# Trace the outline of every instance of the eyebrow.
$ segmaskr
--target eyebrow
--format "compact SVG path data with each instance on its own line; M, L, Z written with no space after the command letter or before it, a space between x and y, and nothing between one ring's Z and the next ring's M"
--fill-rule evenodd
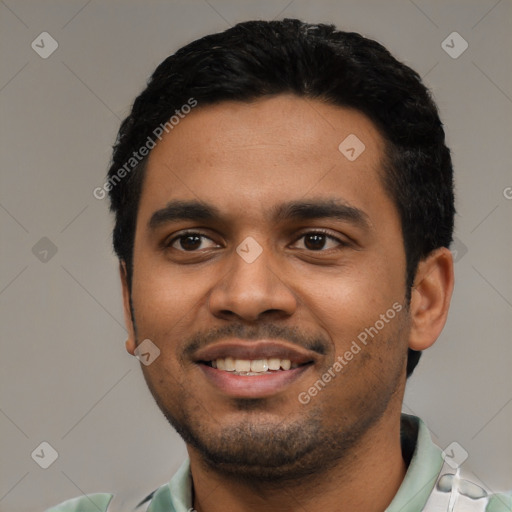
M281 222L292 220L306 220L324 218L331 218L349 222L361 228L369 229L371 224L369 217L365 212L336 198L299 201L299 200L282 203L271 208L267 216L275 222ZM165 207L153 213L148 223L149 228L153 230L167 223L187 220L194 221L213 221L221 219L222 215L219 209L213 205L200 201L190 200L192 201L172 200Z
M280 222L288 220L305 220L323 218L331 218L349 222L363 228L369 229L371 224L369 217L364 211L336 198L323 199L300 201L293 201L274 206L271 210L273 218L276 222Z
M211 221L221 217L219 209L212 205L198 201L187 201L175 200L170 202L163 208L154 212L149 221L148 225L151 229L155 229L166 223L187 220L203 220Z

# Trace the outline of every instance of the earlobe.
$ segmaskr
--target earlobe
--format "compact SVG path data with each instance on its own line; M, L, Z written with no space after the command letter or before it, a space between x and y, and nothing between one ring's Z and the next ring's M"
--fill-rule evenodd
M430 347L438 338L446 322L454 284L453 261L452 254L448 248L443 247L435 250L419 263L412 292L410 307L411 328L409 340L409 348L420 351Z
M128 283L128 277L126 265L125 261L120 261L120 266L119 266L122 289L125 323L128 333L128 338L125 343L126 349L133 356L136 348L135 332L130 303L130 291Z
M125 346L128 353L132 355L135 355L134 352L136 348L135 343L135 342L132 338L128 338L125 343Z

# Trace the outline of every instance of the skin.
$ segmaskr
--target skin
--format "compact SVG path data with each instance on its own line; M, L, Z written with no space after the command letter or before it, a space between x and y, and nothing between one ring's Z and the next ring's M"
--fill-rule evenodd
M445 323L453 286L453 264L450 251L444 247L433 252L418 267L409 308L405 307L405 255L398 211L384 189L380 178L384 142L374 124L359 112L289 95L281 95L248 103L228 102L194 109L151 151L139 206L134 249L134 267L131 294L132 310L124 263L120 266L128 333L127 349L132 355L138 343L148 337L162 352L152 364L142 367L147 384L164 414L185 438L190 458L194 489L194 507L198 512L275 510L382 511L392 501L407 471L400 447L400 411L405 386L407 347L423 351L435 342ZM195 341L203 346L233 337L248 339L268 337L270 327L279 330L275 338L313 350L314 362L295 380L276 393L262 398L242 399L227 395L211 384L188 351ZM364 212L366 227L345 219L323 218L275 222L268 214L274 206L289 201L333 198ZM404 306L307 405L299 402L298 394L308 390L350 347L364 329L373 325L396 303ZM219 208L222 217L213 221L189 220L162 223L153 229L148 224L154 213L175 199L203 201ZM365 151L352 163L340 153L337 146L352 132L365 144ZM249 235L263 248L260 256L249 264L238 255L235 248ZM199 247L187 252L176 237L186 229L205 235ZM328 238L319 248L303 235L322 229L340 241Z

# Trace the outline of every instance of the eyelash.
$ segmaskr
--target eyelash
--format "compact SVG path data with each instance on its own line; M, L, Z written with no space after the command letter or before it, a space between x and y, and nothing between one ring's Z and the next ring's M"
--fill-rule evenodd
M339 238L334 236L327 231L321 229L317 229L302 233L299 237L295 239L294 244L298 241L308 235L316 234L320 234L325 236L329 239L338 242L340 247L345 247L349 245L349 243ZM164 242L164 248L168 249L169 248L174 249L172 246L175 242L180 240L189 236L196 235L201 237L206 238L214 242L211 238L204 234L200 232L194 231L186 231L177 236L174 237L168 241ZM323 249L315 250L311 250L305 249L311 252L315 253L322 252L327 252L333 249L333 248L325 250ZM176 249L178 252L189 253L199 252L199 250L186 251L181 249Z

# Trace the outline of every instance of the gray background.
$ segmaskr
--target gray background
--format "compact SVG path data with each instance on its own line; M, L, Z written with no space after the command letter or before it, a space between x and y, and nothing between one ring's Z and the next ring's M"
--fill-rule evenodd
M420 73L438 101L454 160L458 211L456 222L456 285L449 321L437 344L426 352L407 389L404 410L418 414L428 423L435 441L443 448L455 440L470 454L464 466L495 491L512 487L512 343L512 273L510 269L512 191L510 125L512 110L510 0L448 1L273 1L245 2L230 0L156 1L42 1L0 0L1 78L0 82L2 173L0 220L2 230L0 290L2 325L0 420L1 442L0 505L1 511L36 511L84 492L115 491L123 497L116 504L124 510L170 478L185 456L184 445L164 419L147 390L137 360L127 354L117 264L110 247L111 225L107 202L93 198L92 189L102 185L119 124L155 66L186 42L244 20L296 17L312 22L330 22L376 39ZM43 440L51 444L58 453L58 459L45 471L30 456ZM470 44L467 50L455 60L440 45L455 30ZM44 60L30 46L46 30L60 45L53 54ZM58 250L54 255L49 244L46 236Z

